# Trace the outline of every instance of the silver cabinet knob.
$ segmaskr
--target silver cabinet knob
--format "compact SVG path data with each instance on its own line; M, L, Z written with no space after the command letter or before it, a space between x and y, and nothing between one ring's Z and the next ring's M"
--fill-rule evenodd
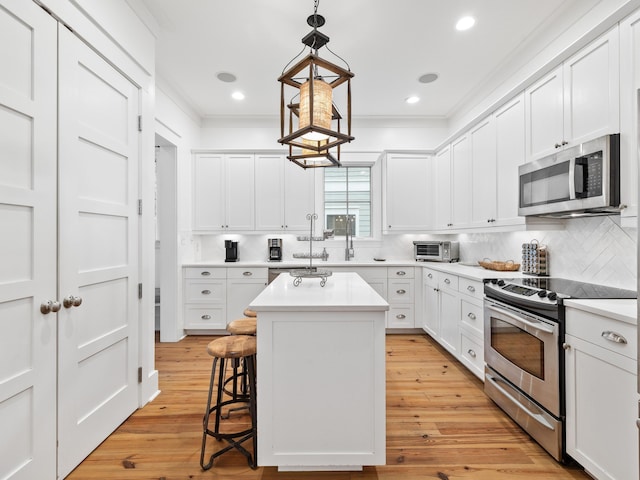
M430 273L426 276L431 279L433 278L433 274Z
M398 319L405 319L406 317L406 315L402 314L397 314L396 317Z
M247 271L243 272L243 275L246 276L251 276L252 274L252 272L250 271Z
M569 350L571 348L570 344L569 344L565 342L565 343L562 344L563 349L565 350Z
M469 285L468 287L467 285L467 290L471 292L475 292L475 290L476 290L474 286Z
M406 293L406 290L402 289L400 289L396 291L397 294L402 295Z
M449 284L451 283L450 279L446 278L444 279L444 283Z
M200 292L204 295L209 295L211 294L211 290L205 289L207 290L203 290Z
M210 276L211 274L211 272L209 271L202 271L201 274L203 276Z
M82 298L71 295L66 297L63 300L63 306L66 308L77 307L81 305L82 303Z
M206 320L210 320L211 318L211 316L207 314L201 316L201 319Z
M406 272L404 271L398 271L397 270L396 275L401 276L407 275L406 274Z
M469 349L467 353L473 358L476 358L477 355L475 351L471 349Z
M48 314L53 312L54 313L59 311L61 307L61 304L57 301L47 301L42 303L41 302L40 310L42 314Z
M626 344L628 343L625 337L615 332L611 331L603 331L601 334L602 337L612 342L622 344Z
M472 312L469 312L467 315L471 320L475 320L476 319L476 315Z

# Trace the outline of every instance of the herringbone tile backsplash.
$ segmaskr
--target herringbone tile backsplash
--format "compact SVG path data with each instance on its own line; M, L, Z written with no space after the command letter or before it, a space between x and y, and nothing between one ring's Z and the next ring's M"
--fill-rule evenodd
M536 239L542 244L546 244L549 251L549 267L551 275L594 283L610 285L635 290L637 286L637 230L620 227L620 216L600 216L567 220L563 230L506 233L466 234L457 236L461 244L461 262L472 262L486 258L497 260L513 260L520 264L522 244Z

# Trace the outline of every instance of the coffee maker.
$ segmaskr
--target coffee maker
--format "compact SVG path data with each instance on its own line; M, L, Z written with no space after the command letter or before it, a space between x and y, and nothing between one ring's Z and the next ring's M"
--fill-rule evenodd
M269 261L282 261L282 239L278 238L268 239Z
M226 253L225 262L238 262L238 241L225 240L225 247Z

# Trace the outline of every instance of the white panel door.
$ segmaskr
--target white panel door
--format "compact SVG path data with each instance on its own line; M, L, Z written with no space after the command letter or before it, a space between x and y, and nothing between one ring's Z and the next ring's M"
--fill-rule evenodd
M432 164L430 157L394 154L387 154L385 163L386 177L385 202L386 216L383 230L390 232L423 231L431 227L433 223L432 210L429 206L432 192L426 186L430 176Z
M56 22L33 2L21 0L0 0L0 322L0 479L55 479L56 457L56 316L54 312L43 314L40 309L41 303L56 299Z
M526 148L527 162L556 152L564 140L563 119L563 87L562 66L560 66L525 91L526 113Z
M479 227L492 226L496 219L496 203L497 199L496 184L496 136L495 123L491 115L472 129L469 135L470 139L472 180L472 223Z
M225 172L226 188L225 192L226 208L226 218L225 229L232 231L250 231L255 229L255 207L254 203L255 193L254 168L254 155L227 155L225 158Z
M307 214L316 212L315 205L315 169L303 169L288 161L284 161L284 183L285 187L284 204L284 211L285 227L288 232L302 232L307 233L309 228L309 221L306 217ZM257 181L261 180L256 177Z
M137 266L138 252L138 144L137 117L139 110L138 89L69 31L61 25L59 34L59 298L76 300L75 304L63 306L58 315L58 406L58 476L64 477L137 408L138 324Z
M470 143L468 135L464 135L451 144L451 180L452 190L451 201L452 221L454 228L466 227L470 226L471 222L472 187L471 156Z
M434 178L436 184L432 186L435 193L431 203L435 205L435 227L437 230L450 228L452 225L451 208L452 204L451 197L451 148L448 146L436 154L434 169L435 173Z
M282 156L278 155L256 155L255 160L255 212L256 230L261 231L281 231L285 229L284 208L284 160Z

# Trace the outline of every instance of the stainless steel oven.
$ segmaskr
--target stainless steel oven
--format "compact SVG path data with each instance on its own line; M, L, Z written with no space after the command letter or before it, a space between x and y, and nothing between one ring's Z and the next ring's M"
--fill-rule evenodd
M485 280L484 291L485 379L484 392L557 460L562 461L567 459L564 443L564 419L565 415L564 384L564 352L561 347L564 340L564 300L570 298L582 299L593 298L637 298L637 293L633 291L557 278L541 277L530 278L525 277L517 279L497 279Z
M485 329L485 392L491 398L547 450L557 461L562 459L562 425L561 414L559 349L560 327L558 323L494 300L485 299L484 307Z

